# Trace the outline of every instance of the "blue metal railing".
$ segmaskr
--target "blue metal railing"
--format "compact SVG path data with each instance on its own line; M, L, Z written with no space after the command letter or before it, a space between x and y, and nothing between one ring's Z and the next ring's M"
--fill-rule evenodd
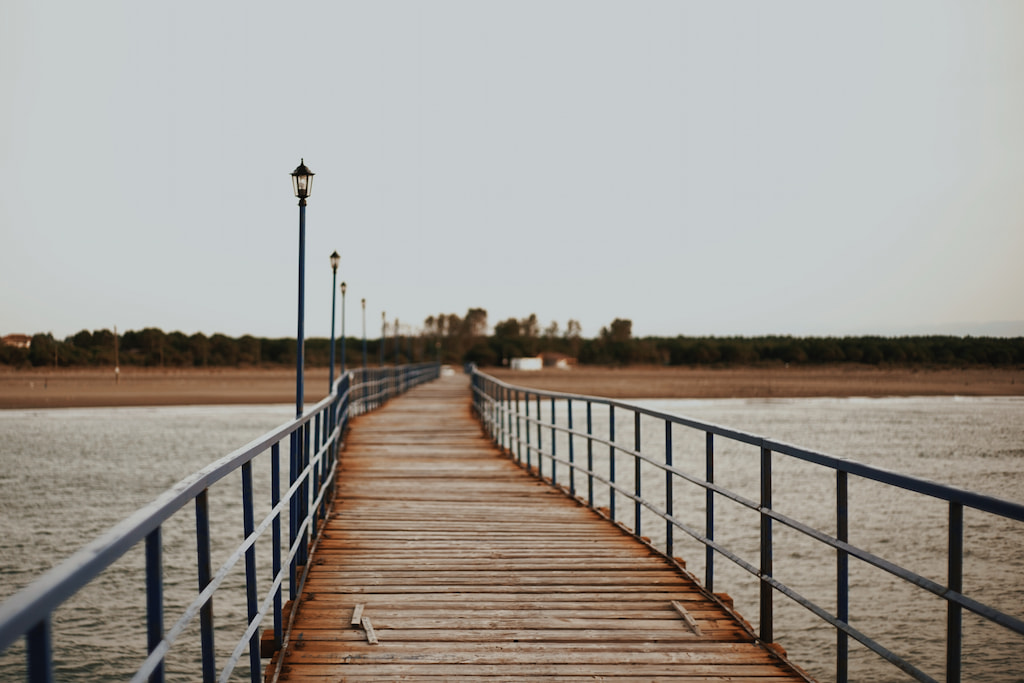
M531 389L508 384L472 369L472 389L475 412L492 440L521 465L616 522L616 494L633 501L634 527L627 530L672 561L675 530L681 530L705 546L704 586L710 596L714 590L716 554L725 558L757 578L759 599L758 639L766 643L774 643L773 593L780 592L833 627L836 633L836 680L846 683L850 637L920 682L934 679L850 624L850 557L860 560L946 601L946 681L961 680L962 613L966 609L1017 634L1024 635L1024 620L963 594L964 530L963 515L965 506L1016 522L1024 522L1024 505L987 496L831 456L738 431L603 398ZM853 476L929 497L948 505L947 579L944 585L848 542L848 479ZM772 508L772 454L778 454L835 471L835 537ZM835 614L814 602L773 576L773 563L778 544L772 528L776 522L836 551ZM715 457L718 439L758 447L760 500L754 500L715 483ZM727 499L759 514L759 563L749 562L716 538L715 497ZM685 471L673 465L673 430L674 425L704 433L705 466L703 474ZM702 488L705 494L703 531L681 520L674 509L674 485L681 481ZM641 513L645 509L664 521L664 543L658 548L641 535ZM641 464L664 473L664 488L656 493L660 501L642 492ZM641 443L640 416L664 423L664 442L653 445ZM634 425L632 444L615 440L616 410L632 413ZM616 453L633 459L632 488L616 480ZM596 433L594 427L594 406L608 409L607 432ZM595 484L607 486L607 509L595 504ZM595 468L595 447L609 449L602 473ZM573 407L585 406L586 430L577 427ZM586 464L576 460L577 440L586 444ZM568 484L561 484L556 478L558 467L568 472ZM576 489L577 474L586 477L586 492ZM564 455L556 452L558 434L567 447ZM542 417L542 401L550 403L547 422ZM556 420L556 402L563 404L564 417Z
M273 618L272 631L267 627L268 653L279 648L287 639L286 611L282 604L284 584L292 601L301 591L310 554L332 503L338 450L350 418L382 406L389 398L439 376L439 365L431 363L387 368L352 369L336 381L332 393L300 417L286 423L188 477L0 605L0 653L25 637L28 680L46 682L54 680L52 617L56 609L134 547L144 544L148 654L131 680L164 681L166 656L187 627L199 616L202 677L203 681L227 680L248 649L251 682L262 681L260 630L265 620ZM192 502L194 506L198 589L192 601L169 630L165 629L162 526ZM242 494L241 521L243 540L216 571L212 572L209 500L210 486L236 472L240 474ZM214 646L213 596L225 586L226 575L240 562L244 562L247 623L229 658L218 666ZM270 512L256 525L252 464L260 457L270 458ZM272 536L270 584L260 593L256 577L267 570L257 564L256 543L269 532ZM289 441L288 486L282 493L281 443ZM288 518L289 544L282 544L282 521Z

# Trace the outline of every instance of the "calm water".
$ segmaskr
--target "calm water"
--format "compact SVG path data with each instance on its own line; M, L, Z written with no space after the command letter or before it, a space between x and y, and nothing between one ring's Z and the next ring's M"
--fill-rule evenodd
M290 418L292 409L284 405L0 411L0 599L4 598L182 478ZM644 405L1013 500L1024 501L1024 400L1013 398L912 398L906 399L644 401ZM60 680L121 679L136 668L145 642L141 552L133 552L54 617ZM941 582L945 580L946 507L911 494L896 494L851 479L850 541ZM895 652L911 658L929 674L942 679L945 603L908 589L886 575L851 561L851 621ZM965 592L1024 617L1024 535L1022 529L967 511ZM775 459L774 495L777 508L834 534L834 476ZM1024 643L997 627L987 627L965 614L965 681L1024 681ZM834 557L795 535L777 531L776 574L812 600L834 610ZM834 638L814 617L776 597L776 635L794 659L823 681L833 678ZM190 514L165 531L168 616L195 586ZM718 446L717 482L757 499L757 449ZM757 564L757 516L718 503L718 537ZM718 561L715 591L731 593L743 615L756 625L757 587L747 574ZM851 680L906 681L900 672L851 643ZM238 518L232 515L238 488L233 480L211 496L221 506L212 511L233 549L242 535ZM674 462L703 473L704 436L677 429L673 436ZM702 530L704 493L678 485L673 495L678 516ZM170 680L193 680L186 672L194 660L191 633L181 654L172 651ZM677 536L676 554L686 557L690 571L703 578L703 550ZM0 656L0 680L16 680L23 663L19 651ZM245 616L222 601L216 608L218 624L229 631ZM640 427L644 444L664 439L663 425L645 422ZM619 414L616 419L618 439L632 444L632 417ZM643 472L644 491L654 498L663 478L655 472ZM657 542L664 538L664 527L642 517L643 532ZM617 515L631 527L634 523L632 506L618 500ZM629 482L633 466L619 456L620 480ZM135 596L135 603L113 602L109 593ZM561 456L568 451L564 439L557 444ZM577 460L586 447L575 443ZM218 634L218 650L229 646Z

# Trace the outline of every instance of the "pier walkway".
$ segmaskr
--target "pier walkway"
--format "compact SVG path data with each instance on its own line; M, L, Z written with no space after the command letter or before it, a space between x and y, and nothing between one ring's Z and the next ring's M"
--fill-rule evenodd
M597 514L525 472L487 441L472 413L466 377L457 375L420 386L381 409L356 418L341 455L335 507L316 550L280 668L279 681L514 680L714 681L805 681L760 644L722 606L711 600L685 574ZM278 667L277 658L268 667L268 679Z

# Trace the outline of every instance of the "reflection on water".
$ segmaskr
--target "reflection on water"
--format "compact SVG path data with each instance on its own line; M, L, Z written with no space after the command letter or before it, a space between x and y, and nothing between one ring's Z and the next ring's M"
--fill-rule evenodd
M292 417L288 405L0 411L0 599L7 596L179 480ZM1004 498L1024 501L1024 400L1013 398L903 398L899 399L680 400L643 401L643 405ZM146 644L141 550L134 550L55 615L59 680L125 679L138 666ZM947 507L921 497L850 479L850 541L940 582L945 581ZM939 679L944 673L945 603L861 563L851 561L851 623ZM1024 538L1020 526L967 510L965 522L965 593L1024 617ZM774 456L774 507L831 534L835 531L835 478L828 471ZM834 611L835 556L803 536L776 526L775 575L807 597ZM1024 662L1022 640L965 613L964 681L1019 681ZM776 597L776 635L795 660L824 681L833 678L835 638L831 630L780 595ZM184 513L164 530L168 617L175 617L194 589L193 516ZM754 500L759 496L757 448L716 443L716 481ZM758 560L758 516L720 498L716 502L717 538L755 566ZM740 612L756 626L758 589L748 573L719 558L715 566L715 590L732 595ZM216 563L239 542L241 520L231 511L239 494L234 478L212 493L212 513L223 534ZM675 465L704 475L704 434L676 427L671 436ZM851 680L907 680L898 670L851 642ZM703 533L705 496L695 486L676 483L672 492L677 517ZM191 680L198 638L193 629L171 655L169 680ZM704 548L677 531L675 554L684 557L694 575L704 578ZM652 498L664 497L664 474L652 468L641 471L642 491ZM244 620L244 597L235 611L226 601L216 604L218 625L229 628ZM646 448L665 442L664 425L644 418L639 435ZM15 650L0 657L0 680L17 680L23 656ZM633 444L633 416L619 410L616 421L617 442ZM642 532L658 544L665 539L664 523L642 514ZM629 526L636 524L631 500L617 499L616 516ZM617 479L633 486L633 462L617 457ZM576 462L586 461L586 444L576 438L572 446ZM607 447L594 447L597 468L608 468ZM555 444L560 457L568 456L569 440L561 436ZM585 425L584 407L575 406L574 425ZM595 488L598 505L608 505L607 490ZM585 494L586 481L576 474L575 487ZM568 483L569 471L559 467L557 480ZM596 430L608 415L594 410ZM567 413L561 404L555 412L563 423Z

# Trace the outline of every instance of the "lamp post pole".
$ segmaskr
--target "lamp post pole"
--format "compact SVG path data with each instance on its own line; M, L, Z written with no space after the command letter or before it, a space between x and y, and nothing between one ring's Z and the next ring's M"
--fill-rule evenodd
M399 332L399 320L400 319L396 318L394 324L395 342L394 340L395 356L395 365L398 366L399 364L400 341Z
M384 363L384 345L386 330L386 312L382 311L381 317L382 319L381 331L380 352L380 366L383 367Z
M297 339L296 417L301 417L303 410L304 387L303 383L304 361L304 280L305 258L305 210L310 193L313 174L304 164L304 160L300 160L300 164L292 173L293 187L295 195L299 200L299 244L298 267L298 306Z
M367 366L367 351L366 328L366 300L364 297L361 301L362 309L362 364L364 371Z
M336 293L335 286L338 266L340 262L340 257L336 250L330 255L330 261L332 269L332 302L331 325L331 338L329 358L330 367L329 374L329 383L328 392L333 392L335 363L335 313ZM344 309L344 300L343 302L343 311ZM344 362L342 367L344 370Z
M343 281L340 286L342 298L341 338L341 373L344 374L346 370L346 343L345 320L345 303L347 286L345 282Z

